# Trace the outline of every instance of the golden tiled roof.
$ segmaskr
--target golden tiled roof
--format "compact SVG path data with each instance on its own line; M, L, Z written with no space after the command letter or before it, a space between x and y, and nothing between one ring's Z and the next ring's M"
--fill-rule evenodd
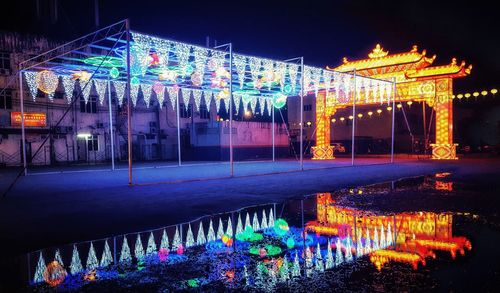
M442 75L446 75L452 77L462 77L470 74L472 68L472 64L465 68L466 64L463 60L459 66L456 59L457 58L453 58L450 64L446 65L429 67L424 68L415 70L409 70L404 74L408 78L419 78L434 77Z

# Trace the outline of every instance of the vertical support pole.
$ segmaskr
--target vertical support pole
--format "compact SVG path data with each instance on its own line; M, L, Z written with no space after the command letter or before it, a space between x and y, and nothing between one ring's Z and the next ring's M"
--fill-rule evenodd
M305 259L306 246L305 233L306 233L305 229L304 220L304 204L302 199L301 201L301 218L302 232L303 246L303 251L304 257ZM307 275L307 268L305 260L304 263L304 274Z
M271 105L272 115L272 161L275 162L275 114L274 112L275 110L273 105Z
M114 140L113 125L112 114L111 95L111 82L108 78L108 100L109 120L109 131L110 135L111 151L111 160L112 166L111 170L115 170L114 151Z
M395 106L396 90L396 85L395 78L393 78L393 83L392 108L392 116L391 135L391 158L390 162L393 163L394 163L394 142L395 122L395 114L396 110Z
M127 82L126 86L127 98L127 122L128 126L127 130L128 148L128 169L129 185L133 185L132 168L132 129L131 122L132 124L131 113L131 96L130 79L131 81L130 74L130 26L129 19L126 19L125 23L126 25L126 51L127 57L126 55L127 65Z
M21 124L22 144L23 166L24 173L25 177L28 173L27 166L26 142L25 127L24 104L24 100L23 83L22 75L23 73L21 69L19 72L19 89L20 89L19 93L21 112Z
M359 253L358 255L359 249L358 245L357 247L358 242L358 238L357 227L356 222L357 224L357 215L355 211L354 214L354 232L353 230L354 237L351 237L351 239L353 242L356 241L355 243L356 251L356 259L360 258L359 257Z
M181 148L180 129L180 105L179 100L180 102L179 95L181 93L177 92L176 99L176 112L177 118L176 116L177 122L177 135L178 153L178 166L180 166L182 165L181 158Z
M229 43L229 73L230 71L229 78L229 131L229 137L230 159L230 177L234 177L234 170L233 149L232 125L233 115L233 110L232 106L233 102L232 78L233 68L233 62L232 43Z
M357 93L356 88L356 70L355 68L353 72L354 84L353 102L352 115L353 116L352 123L352 135L351 154L351 165L354 166L355 148L355 134L356 114L356 98ZM350 82L349 85L350 87Z
M305 72L304 63L304 59L305 58L301 57L301 84L300 105L300 170L304 171L303 158L303 116L304 112L303 114L304 84L304 76Z
M426 119L426 110L425 101L422 101L422 107L423 125L423 139L424 155L428 154L427 153L427 137L426 130L427 132Z

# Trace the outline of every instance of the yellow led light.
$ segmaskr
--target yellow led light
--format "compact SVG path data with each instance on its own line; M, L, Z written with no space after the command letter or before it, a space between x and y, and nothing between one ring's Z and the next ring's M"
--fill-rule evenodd
M361 114L360 112L357 116L360 118L364 117L363 116L362 112Z
M490 91L492 94L496 94L498 92L497 89L493 89Z
M377 109L377 113L379 114L383 111L381 109Z
M330 120L333 122L331 123L335 123L336 121L336 119L334 118Z
M307 121L306 125L307 124L309 126L313 123L311 121Z
M479 95L479 93L478 92L474 92L472 95L475 97L478 97Z
M346 119L344 117L340 117L340 121L344 121Z
M411 106L413 102L412 101L408 101L407 103L410 107Z
M472 95L470 93L466 93L464 96L467 98L468 98Z
M370 116L374 115L373 114L372 110L371 112L370 110L367 114Z
M402 108L402 104L397 104L397 108L400 109Z
M485 96L489 93L488 92L484 90L484 91L481 92L482 97L483 96Z
M458 94L457 97L458 99L462 99L463 98L463 94Z
M453 99L457 96L454 95L452 95L452 99Z
M351 121L353 118L353 116L351 115L348 117Z
M390 111L392 110L392 106L391 108L390 106L386 108L389 112Z

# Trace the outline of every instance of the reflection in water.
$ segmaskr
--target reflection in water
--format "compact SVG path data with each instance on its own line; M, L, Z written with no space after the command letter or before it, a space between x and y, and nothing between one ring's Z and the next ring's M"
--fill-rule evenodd
M351 238L354 242L356 255L361 255L369 253L370 259L379 270L382 266L390 261L404 262L410 264L416 269L419 263L425 265L426 256L435 258L435 250L448 251L454 259L457 252L463 255L466 249L471 250L470 241L464 237L453 237L452 230L453 215L449 213L415 212L390 215L378 215L355 209L336 206L331 193L319 193L317 197L317 220L307 223L306 230L325 235L337 236L342 239Z
M245 288L270 291L282 286L299 290L306 290L305 280L314 279L325 282L326 274L333 276L347 267L354 268L367 259L380 271L392 261L407 264L415 269L426 264L426 260L436 258L436 251L446 251L454 259L458 253L462 255L472 247L468 238L453 236L452 230L453 215L449 213L417 212L407 212L396 214L380 214L337 205L335 196L330 193L321 193L300 201L291 201L282 205L281 212L274 204L263 207L254 207L150 232L124 236L117 241L116 237L84 244L71 245L70 249L55 249L56 256L50 267L45 265L44 255L54 255L52 251L40 251L33 255L38 261L35 272L31 275L37 288L43 288L42 282L70 290L84 288L109 291L116 291L123 287L153 290L179 290L200 287L216 291ZM347 196L384 193L393 188L394 184L389 187L378 185L366 188L350 189ZM438 180L424 181L424 184L438 188ZM444 180L447 175L440 174L434 177ZM100 263L95 255L102 255Z

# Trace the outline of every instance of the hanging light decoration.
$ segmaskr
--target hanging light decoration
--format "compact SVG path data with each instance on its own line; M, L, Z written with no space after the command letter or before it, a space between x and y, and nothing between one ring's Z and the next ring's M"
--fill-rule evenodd
M195 71L191 76L191 82L196 86L201 86L203 82L203 76L199 71Z
M226 52L217 50L212 50L211 53L211 57L209 61L208 60L207 68L211 71L216 71L218 68L223 67L224 67L225 62L225 58Z
M211 91L207 90L203 90L203 94L205 101L206 106L207 104L207 109L210 110L210 104L213 97L213 95Z
M260 114L263 115L264 115L265 109L267 105L266 104L266 99L263 97L259 97L258 99L260 107ZM269 111L268 112L269 114Z
M249 64L251 76L254 88L255 88L258 80L259 80L259 76L262 62L261 63L261 59L254 57L249 57Z
M239 108L242 97L243 94L239 93L233 93L233 99L235 107L236 113L236 114L240 114ZM243 111L245 110L244 108Z
M107 81L105 80L99 79L95 79L94 81L94 85L99 99L100 105L103 105L104 103L106 87L107 87Z
M178 66L181 71L182 75L187 75L186 72L186 68L188 64L190 55L191 47L192 46L182 43L176 43L178 42L174 43L175 51L178 61Z
M240 89L243 89L245 78L246 67L247 59L245 56L239 55L234 55L234 57L233 61L236 68L236 72L238 77L238 80L240 85Z
M80 83L80 87L81 87L82 91L81 93L84 99L86 105L88 102L90 97L90 93L92 86L92 81L88 81L84 83L85 84Z
M263 69L264 71L262 75L263 75L263 80L267 85L270 90L272 86L272 83L274 80L275 75L274 70L274 61L269 59L264 59L262 63L263 65Z
M198 109L199 112L200 110L201 104L201 100L203 91L202 90L194 89L192 90L194 102L196 104L192 105L194 106L194 109Z
M284 91L285 84L286 80L286 76L287 64L283 62L276 62L276 75L275 80L279 81L281 91ZM290 89L292 88L290 87L289 87Z
M38 89L38 84L37 73L35 72L28 71L24 72L25 79L29 89L31 95L34 102L36 100Z
M188 88L181 88L181 96L182 96L180 101L186 106L186 110L187 109L187 105L190 103L190 99L192 90Z
M155 82L153 86L153 91L156 93L157 99L160 109L162 108L164 101L165 91L165 87L162 83L158 82Z
M286 105L287 96L280 93L275 93L277 94L274 94L271 101L274 108L280 109Z
M297 82L297 78L299 65L297 64L288 64L288 72L290 81L291 89L292 87L292 92L294 93L296 92Z
M59 79L57 75L53 72L49 70L43 70L37 74L37 81L38 89L47 94L48 94L50 100L52 100L55 92L58 86Z
M319 91L320 87L321 78L323 74L323 70L319 68L314 68L313 75L313 80L314 86L315 96L317 96Z
M147 107L148 108L149 108L151 95L153 85L149 84L141 84L141 89L143 94L143 98L145 103Z
M344 89L345 103L348 103L351 99L350 100L351 88L351 76L348 74L347 73L344 77L343 82L344 80L344 85L343 83Z
M252 98L251 96L247 94L243 94L242 97L243 107L245 112L248 108L248 106Z
M109 73L111 78L114 79L118 78L120 73L118 69L115 67L113 67L111 68Z
M252 113L256 114L254 113L256 113L257 97L256 96L252 96L250 102L250 106Z
M329 92L331 88L331 84L332 74L331 72L327 70L323 70L323 75L324 85L326 93L328 93Z
M115 89L116 95L118 100L118 104L121 105L123 104L124 96L126 85L126 83L121 81L115 81L113 82Z
M68 104L70 104L71 103L73 94L75 81L68 75L62 75L61 77L62 83L66 97Z
M307 96L307 92L311 89L310 87L311 81L312 83L313 70L312 68L308 66L304 66L303 79L304 90L303 94Z
M178 87L174 86L170 87L166 87L167 89L168 94L169 98L170 101L173 109L175 109L175 104L178 98Z
M175 82L177 78L177 74L178 75L176 70L175 70L164 69L160 71L158 78L160 80L167 80L173 82Z
M194 61L196 69L197 72L202 76L204 75L205 69L205 65L208 58L208 49L201 47L197 47L197 46L193 48L194 56Z
M133 106L135 107L137 103L138 93L140 85L139 81L138 80L133 82L132 83L133 77L130 83L130 96Z

